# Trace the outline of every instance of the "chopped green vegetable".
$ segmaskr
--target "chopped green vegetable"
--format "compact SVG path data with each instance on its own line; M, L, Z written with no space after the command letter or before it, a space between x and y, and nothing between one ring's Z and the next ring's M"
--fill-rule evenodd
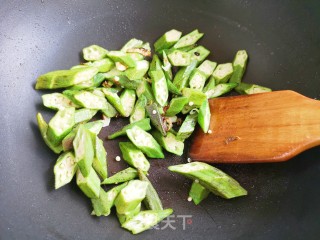
M123 156L123 158L129 165L146 172L148 171L150 167L150 163L149 162L144 155L142 151L138 149L135 145L130 142L120 142L119 145L121 151Z
M124 127L120 130L108 136L108 139L112 139L117 138L117 137L126 135L126 131L131 128L135 126L139 126L142 129L146 131L149 131L151 129L150 120L149 118L147 118L131 123Z
M154 47L156 52L160 52L161 50L168 49L174 45L180 38L182 34L181 32L174 29L171 30L167 32L163 35L154 43Z
M88 172L90 172L88 176L83 176L80 170L78 170L76 175L77 183L78 186L87 197L92 199L93 198L99 198L100 190L100 180L94 169L92 169Z
M238 93L243 94L253 94L266 92L270 92L273 91L269 88L257 85L256 84L240 83L235 89Z
M74 154L71 152L66 152L59 156L59 157L54 167L55 183L55 189L57 189L65 185L71 181L77 169L77 166L75 162Z
M200 202L207 198L210 192L209 190L204 187L196 180L197 181L193 181L189 194L189 197L191 197L193 201L196 205L200 204Z
M129 181L138 177L138 173L136 169L129 167L119 172L108 178L104 179L104 181L100 184L115 184L123 182L125 182Z
M92 45L83 49L83 58L88 61L93 61L100 60L106 57L108 53L109 52L105 49L97 45Z
M242 50L238 51L233 62L233 73L230 79L230 82L241 83L241 81L245 71L248 58L247 52L245 50Z

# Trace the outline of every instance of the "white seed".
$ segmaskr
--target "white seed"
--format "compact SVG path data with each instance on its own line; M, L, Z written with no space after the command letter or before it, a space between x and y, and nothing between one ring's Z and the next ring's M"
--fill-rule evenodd
M196 178L195 183L199 183L199 180L197 179Z
M194 104L194 102L190 101L189 104L189 106L193 106Z
M153 109L152 114L156 114L157 112L158 111L154 110Z
M192 162L191 158L187 158L187 162L190 162L188 163Z
M192 197L188 197L187 201L188 200L190 203L192 201Z
M115 160L118 161L122 160L121 159L121 157L120 156L116 156Z
M117 76L115 76L114 79L115 81L119 81L121 79Z
M210 128L207 133L210 134L212 134L212 130Z

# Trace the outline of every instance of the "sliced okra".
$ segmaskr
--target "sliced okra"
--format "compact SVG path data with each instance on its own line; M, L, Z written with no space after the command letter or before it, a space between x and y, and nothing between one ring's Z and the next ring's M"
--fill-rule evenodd
M135 67L136 65L136 63L132 57L128 54L121 51L112 51L108 52L108 57L112 59L115 62L119 62L125 66L128 67Z
M85 67L81 68L78 68L70 70L61 70L49 72L45 74L38 77L35 88L38 89L53 89L64 88L68 87L84 82L88 81L94 77L98 72L98 68L94 67Z
M142 151L135 146L135 145L130 142L120 142L119 145L120 149L122 153L123 158L129 165L146 172L148 171L150 167L150 163L149 162L144 155Z
M180 97L172 98L170 102L169 107L165 113L165 115L171 117L171 116L175 116L176 114L180 113L183 108L188 102L188 97L185 97L184 96Z
M59 145L64 137L70 132L75 124L75 108L71 107L69 107L58 111L53 118L49 121L47 133L46 133L48 138L51 143L55 146Z
M165 106L166 103L168 99L169 94L167 85L166 78L162 70L159 70L155 71L151 71L150 76L151 74L152 86L153 92L156 100L159 104L161 106Z
M191 60L196 60L197 62L197 64L199 64L205 60L210 53L210 51L204 47L202 46L198 46L189 51L187 52L191 54Z
M100 132L101 130L103 126L104 128L104 124L103 120L99 120L90 122L84 124L85 128L86 128L92 133L96 135L98 135Z
M97 67L99 72L102 73L108 72L109 71L114 67L114 63L111 59L107 58L105 58L91 62L84 63L86 64L84 65L95 67Z
M197 181L193 181L191 188L189 192L189 196L196 205L200 204L200 202L207 198L210 192L209 190L204 187Z
M94 140L94 156L92 164L93 169L95 170L102 179L104 179L108 177L107 164L107 153L104 147L103 142L103 141L96 136L93 136Z
M182 67L177 73L174 78L173 83L180 91L185 87L188 85L188 80L192 72L196 67L197 65L197 61L195 60L196 61L192 61L189 66L186 67Z
M151 104L147 105L145 109L146 109L147 113L150 118L152 124L155 128L159 130L162 135L165 136L166 134L167 129L164 123L163 119L161 115L158 107L156 103Z
M141 61L144 60L144 56L142 54L138 53L138 49L129 49L127 52L127 53L133 60L137 62L137 61ZM142 52L144 51L139 51ZM151 52L150 53L151 55Z
M164 158L164 155L162 151L161 147L157 142L152 136L152 135L148 133L141 128L137 126L135 126L130 129L126 130L127 135L134 145L137 147L149 157L152 158Z
M156 52L160 52L162 50L171 48L180 38L182 34L181 32L174 29L171 30L167 32L163 35L154 43L154 47Z
M128 49L137 48L141 48L143 44L143 41L135 38L130 39L123 47L122 47L120 51L125 52L127 52Z
M79 125L77 125L63 138L62 143L62 147L64 152L68 151L73 149L73 141L76 135Z
M126 89L121 93L120 98L121 105L123 106L124 113L123 116L125 117L129 117L131 114L134 108L136 99L136 95L134 90L130 89Z
M138 169L138 171L139 179L148 183L148 185L145 198L143 200L144 205L145 205L148 210L163 210L162 202L161 201L158 195L158 194L152 184L143 171L144 170Z
M192 162L185 164L178 165L167 167L170 171L178 173L187 177L193 180L198 180L201 185L209 190L213 193L224 198L230 199L231 198L247 195L247 191L243 188L242 188L238 182L228 175L220 170L208 164L200 162Z
M48 139L47 134L48 125L45 121L41 113L37 113L37 120L39 129L42 137L47 146L54 152L58 154L63 150L62 146L61 144L57 146L56 146Z
M208 83L206 84L202 91L205 93L210 90L213 89L216 85L216 81L212 75L209 79Z
M83 58L87 61L93 61L100 60L106 57L108 53L108 51L102 47L97 45L90 45L92 46L85 47L83 50Z
M198 29L196 29L191 32L185 35L179 39L179 41L172 47L177 49L179 48L182 48L187 47L191 45L193 45L204 35L203 33L199 33Z
M121 76L117 76L107 79L109 80L113 83L118 86L119 85L124 88L128 89L132 89L133 90L137 89L140 84L141 84L141 80L130 80L127 76L123 75L119 75Z
M189 53L187 52L182 51L178 50L174 50L168 54L168 58L173 66L187 66L189 65L191 61L191 57Z
M149 68L149 62L145 60L140 60L142 61L136 61L136 66L132 68L128 68L125 72L125 75L131 80L139 80L143 78L147 72Z
M100 184L100 180L97 174L94 170L95 169L91 169L89 175L85 177L80 170L77 170L76 178L77 182L76 180L78 186L87 197L92 199L99 198L100 190L101 189Z
M257 85L256 84L240 83L235 89L238 93L243 94L253 94L266 92L270 92L273 91L269 88Z
M126 212L127 213L121 214L117 213L118 221L119 219L120 224L122 224L127 221L129 220L139 213L141 209L141 202L134 210Z
M199 70L206 76L206 80L207 79L211 76L217 65L217 63L215 62L213 62L209 60L204 60L206 61L202 62L198 68L198 70Z
M116 198L114 203L118 214L125 214L126 212L133 211L141 202L145 197L148 184L147 182L138 180L133 180L129 181L128 185L123 188L120 192Z
M194 130L197 122L198 114L199 113L195 113L191 114L191 112L185 119L180 127L176 137L180 140L183 141L188 138L190 137Z
M215 87L211 89L206 91L205 93L208 99L218 97L229 92L233 89L239 84L236 83L222 83L215 86Z
M152 89L151 85L150 85L146 79L143 79L137 88L136 91L137 96L140 97L142 95L143 95L147 98L147 102L154 102L155 100Z
M124 72L117 70L117 68L115 67L113 68L109 71L105 73L101 73L105 78L106 79L114 78L115 76L119 76L124 75Z
M204 73L198 69L195 69L192 73L189 80L189 84L190 88L198 90L202 90L204 86L206 81L206 77Z
M149 67L148 74L151 77L150 73L153 71L162 70L161 64L161 60L159 59L158 55L154 54L152 58L152 60Z
M189 102L188 105L192 107L192 106L196 107L200 107L205 100L207 99L206 94L199 90L188 88L183 88L182 91L182 95L185 97L187 97Z
M146 116L146 112L145 108L147 104L147 97L146 99L145 95L141 95L136 102L136 103L130 117L130 123L131 123L144 119Z
M74 103L68 98L64 95L60 93L53 93L49 94L46 94L42 95L43 105L48 108L55 110L58 110L63 109L67 107L71 107L78 108L79 106Z
M123 116L124 116L126 115L126 111L125 111L123 106L121 102L121 100L117 93L118 91L114 89L108 88L110 89L104 88L102 90L105 95L107 99L118 112Z
M106 101L105 97L101 97L94 94L90 92L86 91L80 91L80 92L76 94L73 96L79 104L85 108L92 109L98 109L96 110L106 109Z
M108 136L108 139L114 139L120 136L122 136L126 135L126 131L131 128L135 126L138 126L143 129L143 130L148 131L151 129L150 120L149 118L145 118L145 119L140 120L129 124L124 127L120 130Z
M149 229L150 228L156 225L164 219L173 213L173 209L167 209L163 210L148 210L139 212L139 213L132 218L122 224L122 227L132 232L132 234L137 234Z
M181 95L181 91L175 86L171 80L167 79L166 81L167 83L168 91L172 93L173 94L177 95Z
M180 156L183 154L184 145L183 141L179 140L173 133L169 132L168 132L166 136L163 136L159 131L155 130L154 129L151 134L164 149L167 150L167 151Z
M207 133L209 129L210 123L211 114L210 109L209 103L207 99L206 99L201 106L199 110L198 117L198 122L204 133Z
M77 166L75 162L75 158L73 153L71 152L66 152L62 154L61 154L57 160L54 167L55 183L55 189L57 189L69 183L72 179L76 172L77 168Z
M142 60L144 57L151 57L151 49L147 49L142 47L138 48L132 48L127 50L127 53L132 54L137 54L143 57L142 58L142 59L138 59L141 60Z
M151 52L151 47L149 42L144 42L146 43L142 43L144 44L140 47L147 50Z
M172 67L170 62L167 56L165 51L163 51L163 63L162 68L167 79L171 81L173 77L172 71L171 67Z
M244 50L239 50L236 54L236 55L233 62L233 70L234 70L229 82L241 83L242 79L243 76L245 71L248 58L247 52Z
M105 179L103 181L101 184L115 184L129 181L134 179L138 177L138 173L136 169L129 167L113 175L112 176Z
M75 111L75 117L74 115L75 122L76 124L82 122L86 122L90 120L96 115L97 111L98 110L92 109L83 108Z
M92 140L92 136L90 132L82 125L80 125L78 129L75 137L73 141L73 146L75 154L75 159L82 174L82 175L86 177L89 176L90 172L92 168L92 164L94 156L94 148Z
M103 114L104 115L109 118L111 118L117 116L118 114L117 110L107 101L106 104L106 108L104 109L100 109L100 110Z
M216 84L223 83L227 83L231 76L233 72L233 67L231 63L225 63L223 64L219 64L214 71L212 75L215 79L216 80Z

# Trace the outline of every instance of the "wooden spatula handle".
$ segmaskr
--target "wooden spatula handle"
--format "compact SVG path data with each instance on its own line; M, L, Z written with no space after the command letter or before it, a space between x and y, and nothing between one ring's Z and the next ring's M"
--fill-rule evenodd
M193 159L207 162L226 163L276 162L287 160L305 150L315 146L320 145L320 102L309 98L292 91L276 91L274 92L243 96L220 98L210 100L211 117L210 128L213 134L204 134L201 129L198 129L193 140L190 151L190 157Z

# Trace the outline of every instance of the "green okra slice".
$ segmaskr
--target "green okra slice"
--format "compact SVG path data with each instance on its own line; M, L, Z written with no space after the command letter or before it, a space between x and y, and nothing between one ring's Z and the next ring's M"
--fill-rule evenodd
M115 67L113 68L109 71L105 73L101 73L104 77L106 79L114 78L115 76L119 76L124 75L124 72L122 71L120 71Z
M209 60L204 60L206 61L202 62L198 68L198 70L200 70L205 76L207 80L210 76L211 76L217 65L217 63L215 62L213 62Z
M93 78L91 79L90 80L79 83L68 88L70 90L78 90L91 89L93 86Z
M244 50L239 50L236 54L235 58L233 62L233 73L229 81L230 82L241 83L241 81L245 71L248 58L247 52Z
M93 136L94 140L94 156L92 164L93 169L95 170L102 179L104 179L108 177L107 164L107 153L104 147L103 143L104 142L95 135Z
M191 197L193 201L196 205L200 204L200 202L207 198L210 192L209 190L204 187L196 180L197 181L193 181L191 188L189 192L189 197Z
M113 188L106 192L101 188L100 187L100 191L99 198L93 199L91 199L92 204L93 208L92 215L101 216L106 216L110 215L111 211L111 209L114 205L114 202L116 198L120 192L127 184L128 183L124 183L122 184L117 186Z
M119 62L127 67L135 67L136 65L136 61L128 54L121 51L112 51L108 52L108 57L112 59L115 62Z
M273 91L269 88L254 84L242 83L240 83L235 89L238 93L243 94L253 94L266 92L270 92Z
M61 154L57 160L57 161L54 166L55 184L55 189L57 189L69 183L72 179L75 174L77 169L77 164L76 166L74 154L71 152L66 152L62 154Z
M144 155L142 151L135 146L135 145L130 142L120 142L119 145L120 149L122 153L123 158L129 165L146 172L148 171L150 167L150 163L149 162Z
M137 62L137 61L141 61L144 60L144 56L141 54L137 52L133 52L136 51L142 50L139 52L143 52L144 50L136 48L132 49L129 49L127 52L127 53L133 60ZM151 56L151 53L150 54Z
M191 60L191 58L190 53L178 50L174 50L168 54L168 58L173 66L188 66L190 64Z
M62 147L64 152L68 151L73 149L73 141L76 135L79 125L76 125L71 131L70 133L69 133L63 138L62 143Z
M122 47L120 51L124 52L128 52L126 51L133 48L141 48L143 45L143 41L135 38L130 39L123 47Z
M142 80L130 80L127 76L123 75L119 75L121 76L117 76L107 79L116 85L119 86L119 85L124 88L129 89L136 90L140 84Z
M117 213L121 214L125 214L127 212L134 210L141 202L145 197L148 184L147 182L138 180L133 180L129 181L128 185L123 188L120 192L116 198L114 203L116 208Z
M199 64L205 60L210 53L210 51L204 47L202 46L198 46L194 48L191 50L187 52L190 53L191 57L191 60L196 60L197 62L197 64Z
M152 135L163 148L169 152L181 156L183 153L184 145L183 141L179 140L173 133L169 132L168 132L166 136L163 136L159 131L155 130L151 132Z
M83 176L88 177L92 168L92 164L94 156L94 148L92 140L91 133L82 125L80 125L78 129L75 137L73 141L73 146L75 154L75 160Z
M96 135L98 135L99 134L101 130L104 125L104 124L103 120L99 120L90 122L84 124L85 128L86 128L92 133Z
M167 167L170 171L178 173L187 177L193 180L198 180L201 185L209 190L213 193L224 198L228 199L241 196L247 195L247 191L243 188L242 188L238 182L228 175L220 170L208 164L200 162L192 162L185 164L178 165Z
M137 234L149 229L150 228L156 225L164 219L173 213L173 209L167 209L163 210L150 210L142 211L136 215L132 218L122 224L122 227L130 231L134 234Z
M189 106L200 107L205 100L207 99L206 94L205 95L202 91L190 88L183 88L182 91L182 95L185 97L187 97L189 102Z
M55 110L58 110L63 109L67 107L73 107L75 108L80 107L74 103L68 98L64 95L60 93L52 93L50 94L46 94L42 95L43 105L48 108Z
M136 90L136 93L139 98L142 94L143 95L147 98L147 102L154 102L155 100L153 93L152 87L151 86L148 82L147 80L143 79L140 83Z
M162 70L156 70L158 71L153 71L150 73L152 82L152 89L156 100L160 106L165 106L166 103L168 99L169 94L167 85L166 78Z
M117 93L117 90L109 88L103 88L102 90L105 95L107 99L118 112L123 116L124 116L126 115L126 111L125 111L123 106L121 102L121 100Z
M196 67L197 65L197 61L195 60L196 61L192 61L189 66L185 67L182 67L177 73L174 78L173 83L178 89L180 91L185 87L188 85L188 81L190 76L192 72Z
M218 97L229 92L233 89L239 84L236 83L222 83L215 86L215 87L205 92L206 95L208 99Z
M216 84L223 83L227 83L233 73L233 67L231 63L226 63L222 64L219 64L214 71L212 75L215 79L216 80Z
M202 90L204 86L206 79L206 77L204 73L198 69L195 69L192 73L189 80L189 85L191 89Z
M188 97L185 97L184 96L180 97L172 98L170 102L169 107L165 113L165 115L169 117L174 116L179 113L180 113L183 108L189 101Z
M78 186L87 197L92 199L99 198L100 190L101 189L100 184L100 180L97 174L94 170L95 169L91 169L89 175L85 177L80 170L77 170L76 178L77 182L76 180Z
M152 136L152 135L148 133L141 128L137 126L135 126L130 129L126 130L127 135L134 145L137 147L149 157L152 158L164 158L164 155L162 151L161 147L157 142Z
M207 133L209 129L210 123L211 114L210 109L209 103L207 99L206 99L201 106L198 113L198 122L204 133Z
M156 52L160 52L162 50L171 48L180 38L182 34L183 33L174 29L173 29L167 32L163 35L154 43L154 47Z
M75 113L75 124L83 122L86 122L90 120L96 115L97 111L98 110L93 109L81 108L83 109L76 110Z
M181 91L175 86L171 80L167 79L166 80L169 93L170 92L173 94L177 95L181 95Z
M172 66L167 56L165 51L163 51L163 63L162 68L167 79L171 81L173 78L172 70L171 68Z
M55 146L59 145L64 137L70 132L75 124L75 108L71 107L69 107L58 111L53 118L49 121L47 133L46 133L48 138L51 143Z
M108 51L102 47L97 45L92 45L87 47L86 47L82 50L83 54L83 58L87 61L93 61L100 60L106 57L108 53Z
M211 76L208 82L205 86L202 91L205 93L214 88L215 88L216 84L216 81L213 76Z
M136 95L134 90L130 89L126 89L121 93L120 98L121 105L123 106L124 113L123 116L125 117L129 117L131 114L134 108L136 99Z
M108 102L106 102L106 106L108 106L104 109L100 109L100 110L103 114L104 115L110 118L117 116L118 114L117 110Z
M164 137L166 134L167 128L165 124L164 123L163 118L158 107L156 103L151 104L147 105L145 109L146 109L147 113L150 118L152 125L161 132L161 133Z
M146 99L145 95L141 95L136 102L136 103L130 117L130 123L136 122L145 118L146 116L146 112L145 108L147 104L147 97Z
M79 68L68 70L61 70L49 72L45 74L38 77L35 88L38 89L53 89L64 88L68 87L84 82L88 81L94 77L98 72L98 68L94 67L82 67L84 68Z
M162 202L161 201L158 195L158 194L152 184L143 171L143 170L138 169L138 171L139 179L148 183L148 186L146 191L146 195L143 201L144 204L148 210L163 210Z
M54 152L58 154L63 150L62 146L61 144L57 146L56 146L48 139L47 135L48 125L45 121L41 113L37 113L37 120L39 129L42 137L47 146Z
M109 71L115 66L113 61L111 59L107 58L105 58L91 62L84 63L86 64L84 65L95 67L97 67L99 72L102 73L108 72Z
M142 43L144 44L140 47L149 51L151 51L151 47L149 42L144 42L146 43Z
M86 65L80 64L81 65L76 65L71 67L70 70L74 69L88 67Z
M134 179L138 177L138 173L136 169L129 167L117 173L112 176L105 179L103 181L101 184L115 184L129 181Z
M150 120L149 118L145 118L145 119L140 120L129 124L124 127L120 130L108 136L108 139L114 139L120 136L122 136L126 135L126 131L131 128L135 126L139 126L141 128L146 131L149 131L151 129Z
M136 66L132 68L127 68L129 69L125 70L125 75L131 80L139 80L143 78L147 72L149 68L149 62L145 60L140 60L142 61L136 61Z
M134 210L127 212L123 214L121 214L117 213L118 221L119 219L120 224L122 224L127 221L129 220L140 212L141 208L141 202Z
M199 113L195 113L191 114L191 112L185 119L180 127L176 137L180 140L183 141L188 138L190 137L194 130L197 122L198 114Z
M150 73L153 71L162 70L161 64L161 60L159 58L157 54L154 54L152 58L152 60L149 67L148 74L151 77Z
M77 103L81 103L79 104L85 108L101 110L101 109L105 109L107 108L106 101L105 97L103 97L97 96L97 95L87 91L80 91L80 92L74 95L73 97L76 99Z
M199 33L198 29L196 29L191 32L187 34L180 38L176 44L172 47L177 49L187 47L193 45L204 35L203 33Z

